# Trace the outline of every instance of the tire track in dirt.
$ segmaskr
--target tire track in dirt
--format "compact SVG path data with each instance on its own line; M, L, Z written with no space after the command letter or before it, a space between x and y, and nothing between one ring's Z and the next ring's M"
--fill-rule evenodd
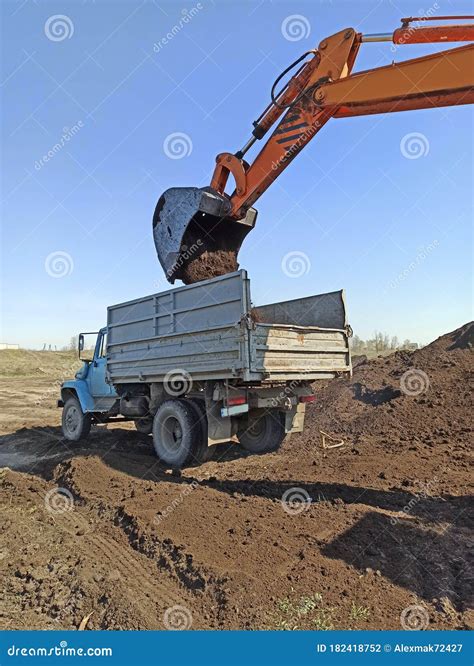
M94 529L92 529L88 517L82 515L76 505L73 513L61 514L61 518L54 519L56 523L74 539L79 529L82 534L80 551L93 561L99 561L102 565L106 564L113 578L118 573L120 579L132 594L127 596L128 600L138 607L142 608L148 606L150 601L162 612L171 606L184 604L184 595L177 594L175 590L176 586L173 581L167 582L166 577L168 573L162 571L159 563L156 559L136 550L129 552L130 546L127 537L117 540L112 536L106 536L99 534L96 530L114 530L119 529L111 523L104 524L104 518L100 518ZM88 507L88 511L98 518L92 507Z
M55 482L72 493L79 505L101 523L101 528L116 533L109 539L90 531L86 516L81 518L81 526L91 544L92 549L96 548L110 563L111 569L116 569L125 581L134 580L133 570L139 565L141 581L130 585L132 596L140 594L161 605L161 611L176 605L201 609L203 595L209 604L216 607L218 617L222 616L226 601L223 587L225 580L195 560L191 554L187 553L168 536L160 537L146 525L142 525L136 516L127 512L122 504L118 506L110 497L90 492L88 477L84 477L84 461L69 460L59 464L54 473ZM107 468L99 458L93 458L98 478ZM123 481L123 473L109 472L113 475L106 485L118 483L118 478ZM161 481L165 487L170 485L169 477L165 476ZM172 489L178 488L182 484L172 483ZM110 557L109 550L114 553Z

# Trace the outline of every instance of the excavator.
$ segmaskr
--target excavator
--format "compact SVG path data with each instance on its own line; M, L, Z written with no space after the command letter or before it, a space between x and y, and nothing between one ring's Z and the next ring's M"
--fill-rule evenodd
M474 23L464 23L474 16L423 17L404 17L394 33L362 34L349 27L323 40L317 48L304 53L278 76L271 89L271 102L253 124L252 135L240 151L217 154L215 170L209 187L174 187L165 191L158 200L153 219L153 234L158 257L169 283L179 279L188 284L238 270L237 256L243 241L256 222L257 212L253 205L331 118L342 118L474 103L474 43L381 67L353 73L354 65L362 43L391 42L395 45L426 44L474 41ZM266 144L251 163L243 159L251 147L265 136L279 120ZM235 183L232 193L225 192L231 174ZM291 76L278 92L279 83L287 76ZM441 25L433 25L430 21L447 21Z

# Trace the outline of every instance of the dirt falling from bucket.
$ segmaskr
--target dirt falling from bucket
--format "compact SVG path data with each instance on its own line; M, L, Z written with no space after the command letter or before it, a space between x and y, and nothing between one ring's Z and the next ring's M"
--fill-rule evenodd
M182 281L186 284L192 284L204 280L210 279L236 271L238 269L237 252L230 250L216 250L214 251L206 251L199 256L190 261L183 269L181 275Z

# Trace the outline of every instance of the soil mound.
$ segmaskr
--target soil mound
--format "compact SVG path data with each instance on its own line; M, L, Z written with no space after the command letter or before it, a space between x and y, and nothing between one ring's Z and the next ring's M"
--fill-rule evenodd
M407 445L419 445L432 448L439 443L461 443L467 446L471 432L468 419L471 402L469 379L474 366L474 360L469 341L473 334L474 328L471 322L446 335L442 336L424 348L413 351L399 351L390 356L369 360L361 358L353 370L353 377L349 380L339 379L328 383L322 387L314 386L318 398L314 408L308 413L306 438L312 441L320 429L348 435L356 442L361 438L377 438L380 442L393 449L401 449Z

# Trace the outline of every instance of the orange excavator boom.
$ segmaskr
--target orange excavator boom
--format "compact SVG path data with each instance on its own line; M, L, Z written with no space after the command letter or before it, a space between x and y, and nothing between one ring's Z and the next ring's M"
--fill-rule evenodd
M237 254L243 240L255 223L257 213L252 206L263 193L330 119L474 103L474 43L362 72L351 73L362 43L391 41L394 45L474 41L474 24L465 24L426 26L432 17L411 17L402 19L402 26L393 32L365 35L347 28L323 40L316 49L304 53L277 78L271 90L271 102L255 122L251 137L239 152L218 154L210 188L170 188L159 198L153 221L154 237L159 259L170 282L177 278L190 282L224 273L237 268ZM274 126L274 131L250 165L244 158L249 149ZM277 93L276 88L282 79L297 66L296 72ZM225 192L231 174L235 183L233 193ZM437 17L436 21L452 19L465 20L474 17Z
M455 17L445 16L439 17L410 17L401 19L402 26L394 31L390 36L390 40L395 44L431 43L448 42L474 41L474 26L471 24L466 24L444 25L431 27L414 27L409 24L416 22L422 23L427 21L456 20L469 20L473 18L472 16L457 16ZM361 41L371 41L366 38Z

